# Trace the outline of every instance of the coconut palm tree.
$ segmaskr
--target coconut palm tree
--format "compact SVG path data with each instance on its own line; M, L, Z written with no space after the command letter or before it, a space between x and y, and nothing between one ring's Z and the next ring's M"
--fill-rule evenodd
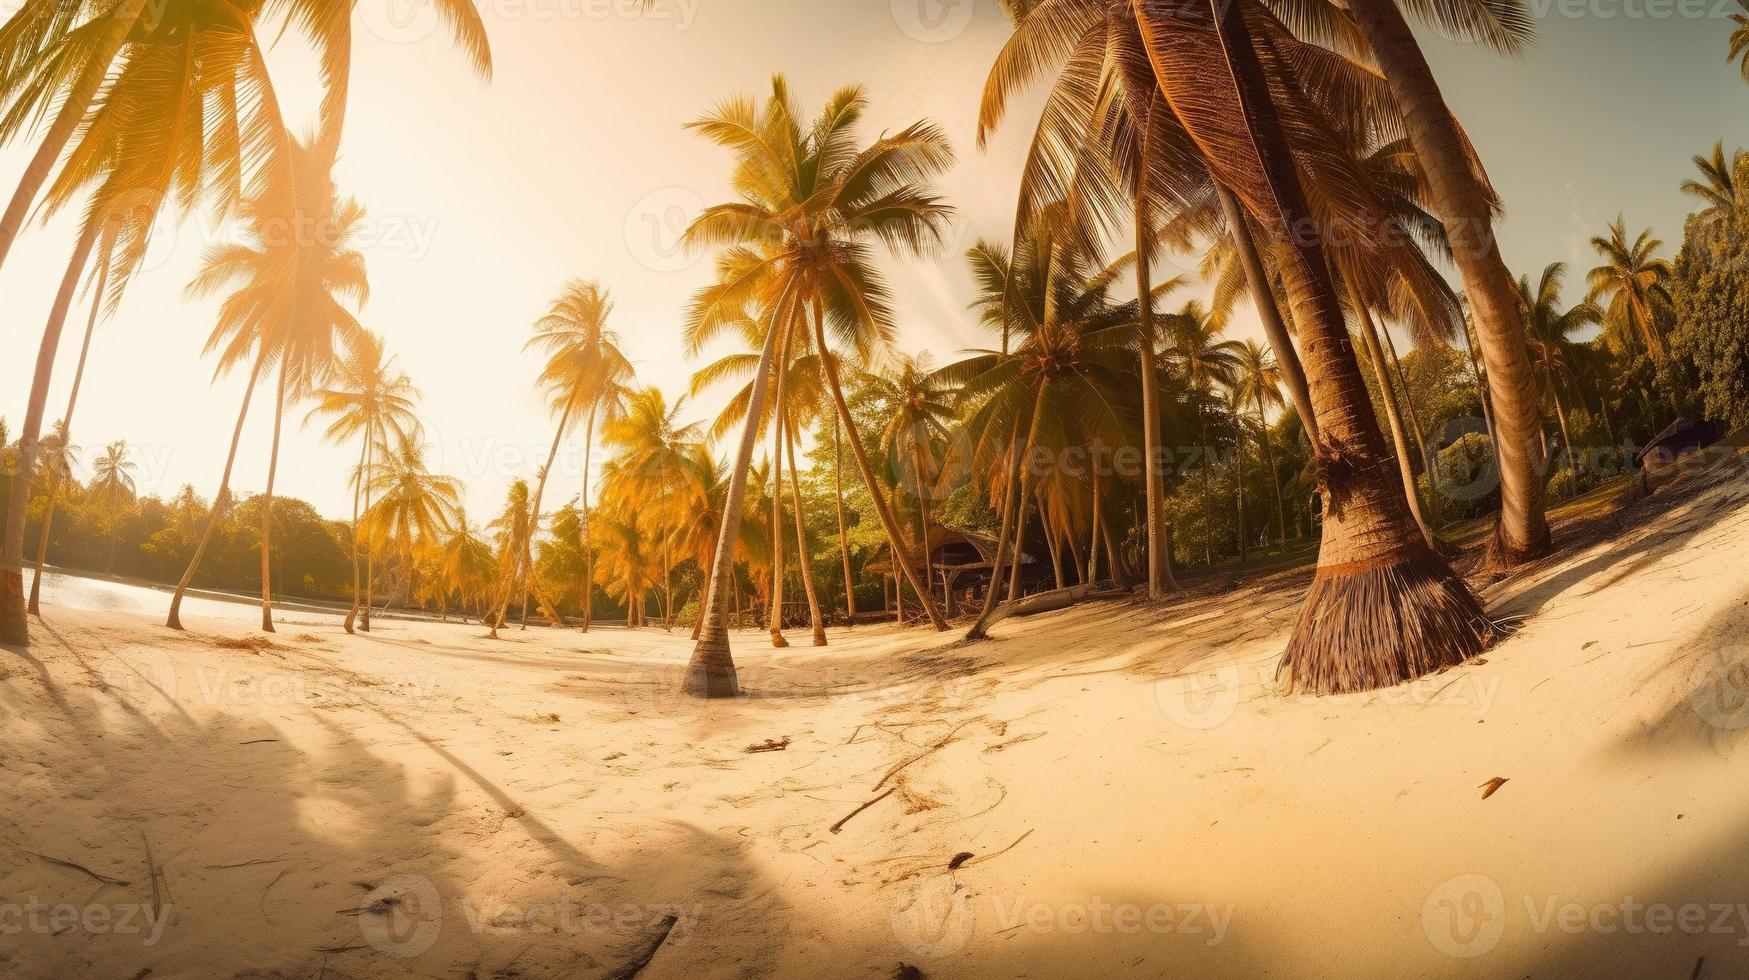
M1630 242L1624 219L1620 215L1609 227L1607 236L1592 237L1591 244L1603 261L1589 273L1587 303L1600 305L1608 340L1619 352L1638 348L1657 358L1662 358L1664 350L1663 334L1669 323L1674 307L1667 287L1674 274L1672 263L1655 255L1664 245L1647 228Z
M479 530L469 523L465 511L457 506L450 529L430 546L431 564L430 574L422 579L422 595L437 605L442 618L446 619L451 598L461 607L464 623L469 608L484 610L490 589L494 566L492 549Z
M603 443L618 450L618 454L604 466L602 489L603 502L623 514L646 512L657 516L647 524L656 529L650 546L660 560L660 577L657 584L663 591L664 620L672 621L672 578L677 540L672 524L664 517L676 511L678 499L690 489L692 454L702 438L702 427L699 423L681 424L678 420L685 403L680 398L671 408L659 388L650 387L632 393L623 416L603 426Z
M1685 179L1680 187L1683 192L1701 201L1705 206L1701 213L1709 217L1731 212L1739 202L1735 175L1745 156L1743 149L1735 150L1729 160L1725 157L1722 140L1716 142L1710 156L1696 155L1691 159L1702 179Z
M179 603L203 555L206 542L227 501L230 468L254 386L264 367L273 367L277 377L274 423L261 519L262 630L273 633L271 601L271 513L282 423L287 405L305 398L328 378L342 348L356 348L365 332L347 305L361 306L369 294L362 253L352 247L365 213L355 201L339 198L330 175L332 163L320 138L296 142L289 180L273 184L244 207L252 240L209 248L202 269L186 290L196 299L230 289L221 305L218 323L208 341L207 352L220 352L220 371L251 357L255 362L210 523L172 600L168 626L180 629Z
M574 279L567 283L548 311L535 325L535 332L524 348L542 352L547 357L538 382L549 398L549 404L558 421L548 463L541 472L530 533L524 544L526 549L538 533L539 509L548 473L569 424L578 417L584 420L584 451L581 494L579 499L580 537L584 568L581 589L584 632L590 628L594 579L593 552L590 546L590 481L594 439L598 423L609 422L621 416L635 371L621 349L620 336L606 325L613 307L610 294L597 283ZM526 628L526 592L522 616ZM525 568L532 563L524 555Z
M364 517L369 534L394 546L400 558L400 572L405 577L404 590L409 599L414 593L414 555L419 548L436 543L453 530L460 515L461 484L452 478L430 472L425 460L425 448L417 432L393 446L384 466L372 477L371 490L378 499Z
M113 574L116 544L119 534L117 522L121 506L132 499L136 492L136 483L133 475L138 466L130 457L130 451L124 439L111 442L93 462L93 479L89 489L95 498L104 504L110 541L106 570L106 574Z
M931 488L935 485L938 467L936 445L946 442L954 415L954 403L957 393L938 372L928 352L917 355L900 355L886 372L864 374L866 392L891 406L891 414L880 436L880 447L890 461L909 459L918 511L919 527L918 541L927 582L933 583L934 574L929 551L929 522Z
M525 559L529 552L527 541L530 532L529 509L530 495L527 481L517 478L507 490L505 505L498 516L486 525L494 539L496 563L490 602L482 617L491 637L496 639L510 600L525 572Z
M1744 80L1749 83L1749 18L1742 14L1732 14L1730 18L1734 27L1729 39L1729 52L1725 61L1738 63ZM1749 5L1743 0L1738 0L1739 6L1749 11Z
M1494 631L1474 593L1422 539L1410 515L1400 482L1388 475L1385 447L1348 337L1328 258L1317 235L1283 235L1290 244L1283 267L1302 340L1304 362L1324 444L1314 460L1326 508L1318 567L1279 672L1287 689L1324 693L1363 690L1397 683L1462 661L1482 649ZM1214 26L1264 192L1253 208L1283 233L1313 219L1242 5L1215 5Z
M44 515L39 538L29 602L29 614L40 616L40 590L46 562L46 554L59 491L72 479L72 469L77 460L78 448L70 444L65 419L53 424L49 434L41 440L37 463L40 475L46 482ZM10 454L12 448L7 444L4 421L0 418L0 454ZM4 463L0 463L0 471L5 469Z
M1238 379L1244 348L1239 341L1219 339L1224 328L1209 316L1207 309L1199 300L1188 301L1171 323L1166 341L1167 355L1184 384L1195 411L1201 438L1201 460L1199 464L1205 513L1212 513L1213 446L1209 433L1209 407L1218 403L1217 390L1232 387ZM1205 555L1209 564L1213 565L1213 541L1205 523Z
M1508 54L1521 51L1534 37L1535 18L1520 0L1480 3L1470 0L1445 0L1415 5L1397 0L1354 0L1347 8L1386 79L1430 193L1433 212L1443 221L1452 257L1469 297L1482 359L1486 363L1496 430L1495 450L1501 482L1502 509L1496 531L1494 556L1507 567L1547 553L1549 536L1542 498L1540 433L1542 421L1534 369L1530 363L1514 279L1501 256L1492 225L1497 201L1471 146L1463 134L1404 15L1404 5L1448 35L1476 41Z
M1285 407L1281 386L1281 373L1269 349L1247 338L1238 353L1238 363L1230 387L1237 407L1255 411L1256 432L1263 460L1272 480L1277 514L1277 543L1285 543L1287 535L1285 508L1279 473L1275 462L1268 420L1268 409Z
M326 441L337 444L357 439L360 445L359 460L353 476L353 531L352 535L353 601L343 625L347 633L353 633L355 621L362 630L369 632L375 551L364 537L359 514L371 509L370 490L378 456L415 437L419 426L414 409L420 393L404 372L396 372L392 358L386 358L382 337L366 331L336 364L328 386L312 393L316 403L306 420L325 416L331 420L323 434ZM364 573L360 573L360 550L364 551Z
M1560 308L1561 294L1565 281L1566 265L1555 261L1546 266L1534 288L1528 276L1521 279L1520 286L1531 352L1540 372L1544 390L1552 402L1560 427L1567 465L1576 493L1579 479L1561 388L1571 381L1571 366L1568 351L1574 345L1569 336L1584 327L1601 322L1603 311L1588 301L1564 310Z
M897 254L924 254L937 246L951 209L932 193L928 184L951 163L953 155L942 132L931 123L919 122L858 148L854 131L866 108L865 92L854 86L835 92L813 126L804 124L780 75L763 110L745 97L732 98L691 127L736 154L738 200L705 209L690 226L684 238L689 247L722 246L717 283L696 296L688 325L689 346L696 350L755 305L781 322L808 319L818 351L830 351L826 321L857 362L868 363L887 345L893 330L887 285L874 263L874 242ZM713 563L705 614L708 620L687 676L686 689L702 695L733 694L736 689L725 631L716 608L726 581L730 550L726 538ZM833 359L824 361L828 388L874 508L895 554L902 554L899 529L858 437ZM732 477L729 512L738 510L773 356L763 354L747 425ZM937 629L946 626L912 568L903 567ZM768 331L767 347L775 355L780 331Z

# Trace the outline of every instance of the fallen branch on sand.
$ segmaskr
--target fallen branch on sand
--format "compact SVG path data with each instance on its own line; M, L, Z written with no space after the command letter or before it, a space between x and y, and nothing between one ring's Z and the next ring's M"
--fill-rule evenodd
M1130 595L1129 590L1085 585L1039 593L1016 600L1004 601L995 608L984 625L986 629L1009 617L1027 617L1070 607L1080 602L1120 598Z
M96 872L78 863L49 856L35 852L27 850L24 852L49 863L81 872L105 884L119 886L129 886L132 882Z
M780 739L769 739L763 742L752 744L745 747L743 751L747 753L759 753L781 751L786 750L791 741L790 736L785 736Z
M985 855L974 857L969 854L964 855L965 860L961 860L958 854L949 865L949 870L977 865L1001 855L1011 850L1032 834L1034 829L1029 829L1013 842L1000 850Z
M870 807L896 792L897 787L893 787L870 800L861 804L830 827L829 831L834 834L840 833L844 825L851 819Z
M897 764L888 770L879 782L872 789L879 790L890 779L900 771L912 764L945 747L961 729L975 722L983 720L983 715L967 720L954 727L941 739L931 745L922 752Z
M609 980L631 980L637 976L646 968L668 937L678 920L676 916L666 916L658 929L653 941L636 957L622 969L610 975Z

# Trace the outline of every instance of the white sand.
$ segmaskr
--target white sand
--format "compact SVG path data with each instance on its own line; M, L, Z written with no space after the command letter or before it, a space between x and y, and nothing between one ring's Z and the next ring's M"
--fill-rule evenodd
M195 617L188 635L161 629L156 614L51 607L31 656L0 654L0 974L26 977L615 976L639 960L668 914L678 919L641 977L891 977L903 961L934 977L1193 976L1609 976L1732 977L1749 974L1749 775L1738 736L1749 729L1749 506L1719 487L1620 537L1503 584L1489 598L1496 614L1525 616L1523 631L1464 669L1363 698L1284 700L1268 684L1305 579L1294 575L1167 607L1111 604L1003 623L985 645L884 627L833 632L831 648L772 651L753 633L735 638L748 700L703 704L672 694L690 645L683 632L530 630L488 642L478 627L383 621L376 636L348 637L326 619L304 617L260 651L214 646L248 634L244 622ZM62 859L130 883L112 886L29 853ZM749 755L746 745L788 736L787 750ZM897 791L829 832L879 788Z

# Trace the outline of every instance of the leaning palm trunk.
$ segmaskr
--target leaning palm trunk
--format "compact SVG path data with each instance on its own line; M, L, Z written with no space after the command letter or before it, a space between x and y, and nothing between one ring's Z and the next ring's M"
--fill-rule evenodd
M83 121L110 70L113 61L145 9L145 0L121 0L114 10L102 16L110 19L90 51L83 71L76 77L60 105L54 120L27 166L0 222L0 266L4 263L27 218L39 192L48 180L63 151Z
M856 615L856 609L850 552L848 547L841 470L842 455L840 445L841 422L834 415L833 422L833 474L835 490L839 548L842 561L847 614L853 622Z
M706 575L707 588L700 614L704 624L682 681L682 692L701 697L731 697L739 695L738 680L730 649L723 608L732 585L734 544L745 497L746 482L760 428L759 417L764 407L779 338L779 330L768 330L749 397L741 439L730 474L715 551Z
M1438 523L1440 519L1439 498L1437 486L1438 471L1435 457L1430 453L1423 430L1420 425L1413 392L1389 331L1381 330L1382 338L1394 369L1402 406L1405 411L1408 427L1415 439L1429 485L1427 501L1433 522Z
M1287 234L1291 245L1285 271L1306 353L1305 366L1323 445L1315 457L1326 515L1317 571L1279 670L1286 689L1325 693L1358 691L1393 685L1464 661L1484 648L1494 631L1476 596L1416 532L1399 482L1390 476L1389 463L1338 303L1321 242L1308 236ZM1284 235L1312 219L1240 5L1216 3L1216 25L1254 149Z
M263 498L260 533L262 630L266 632L276 632L272 621L271 524L274 490L288 377L288 366L282 362L279 372L273 430L268 471Z
M1377 326L1365 302L1354 290L1350 280L1350 296L1360 322L1362 339L1379 385L1392 437L1399 473L1402 480L1407 504L1427 544L1431 547L1435 544L1433 533L1421 511L1412 461L1393 381L1379 340Z
M541 512L541 503L548 477L554 464L557 460L559 449L573 410L574 403L568 402L561 416L547 460L541 469L531 507L529 518L528 532L523 543L522 565L526 569L522 588L520 620L520 630L526 630L528 625L528 601L531 581L533 577L532 548L534 538L538 532Z
M188 565L174 592L166 623L169 628L179 630L184 629L179 616L180 606L209 545L218 523L229 504L229 484L253 393L266 361L266 355L264 351L257 358L249 376L218 489L200 539Z
M1170 588L1167 576L1161 572L1165 559L1162 543L1164 532L1164 474L1160 472L1162 454L1160 445L1158 395L1159 386L1156 345L1151 296L1151 243L1145 189L1137 195L1135 219L1136 229L1136 268L1143 421L1146 545L1144 552L1148 567L1148 594L1151 599L1161 599Z
M1284 500L1279 471L1276 466L1262 393L1259 391L1256 403L1259 425L1259 437L1263 459L1272 479L1277 515L1278 544L1285 545L1287 538L1287 526L1285 517Z
M1435 211L1445 224L1452 256L1471 300L1483 360L1487 364L1498 436L1495 449L1501 481L1501 512L1492 549L1497 561L1507 567L1539 557L1549 550L1549 531L1544 512L1542 474L1536 435L1541 429L1541 411L1536 395L1535 375L1529 359L1516 285L1501 256L1491 226L1490 207L1464 139L1413 34L1394 0L1356 0L1348 7L1374 54L1404 118L1405 128L1431 192Z
M773 407L773 443L771 531L771 601L768 625L771 645L775 648L789 647L787 639L783 634L784 566L782 501L783 495L783 455L784 427L783 422L787 345L779 347ZM770 329L777 330L779 326L774 322Z
M107 281L110 264L109 258L106 254L99 266L99 272L94 286L91 308L83 338L66 410L62 420L62 439L70 440L71 427L92 339ZM59 493L62 483L59 473L51 474L47 492L47 498L35 561L33 578L27 606L29 614L40 616L40 593L48 546Z
M997 596L1006 561L1010 561L1017 569L1022 560L1022 553L1017 545L1011 556L1009 550L1011 533L1023 491L1022 484L1025 472L1024 458L1037 438L1048 382L1041 383L1037 392L1025 444L1019 444L1018 439L1021 420L1016 418L1010 433L1009 444L1011 456L1002 510L1003 518L997 541L997 549L992 562L989 584L980 613L964 638L968 641L984 640L992 616L997 606ZM1015 598L1011 590L1010 599Z
M1550 377L1550 388L1562 437L1563 454L1572 484L1572 492L1576 496L1579 490L1579 475L1563 402L1557 387L1555 379Z
M813 326L817 348L822 354L821 361L824 366L829 389L839 417L849 434L853 455L874 507L885 532L896 563L912 586L927 617L936 630L948 629L928 590L918 579L916 570L909 561L902 559L903 551L902 538L888 502L881 490L860 439L856 436L855 423L841 388L835 359L824 354L828 350L824 328L823 302L817 293L813 301Z
M0 643L27 646L29 641L22 578L24 530L36 457L40 450L40 436L52 370L60 339L79 279L96 240L96 226L91 224L82 234L65 273L45 327L35 366L35 372L24 423L18 439L17 464L10 490L4 536L0 540Z
M589 538L589 521L590 513L589 488L593 435L600 401L598 397L591 405L586 426L581 492L579 500L580 515L579 534L584 573L580 589L580 598L583 619L582 632L588 633L592 620L593 580L593 553Z
M924 582L932 588L934 580L934 573L930 546L929 503L926 470L919 433L914 432L912 442L913 465L916 472L916 497L919 513L921 558L924 568Z
M785 441L789 464L789 479L791 487L793 516L797 540L797 563L800 568L809 609L813 646L826 646L828 642L817 596L810 552L807 544L801 494L795 456L793 441L786 436Z
M1250 226L1238 201L1226 186L1216 181L1214 187L1245 274L1254 305L1282 376L1309 440L1315 447L1318 443L1316 421L1303 367L1252 235Z
M345 633L353 635L362 597L363 577L361 573L361 555L360 540L362 533L360 503L368 476L368 467L370 455L372 426L367 423L360 455L360 461L355 484L351 555L353 570L353 598L351 607L343 623Z

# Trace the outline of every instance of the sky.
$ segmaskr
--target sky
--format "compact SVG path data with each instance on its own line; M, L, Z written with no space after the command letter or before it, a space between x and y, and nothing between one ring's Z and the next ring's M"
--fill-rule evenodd
M567 279L597 280L614 295L612 321L643 382L680 397L699 362L687 360L677 338L687 298L711 276L710 256L685 254L675 242L692 212L730 198L728 154L682 128L731 93L764 94L773 71L786 73L803 105L815 107L835 88L854 81L868 87L867 136L930 117L948 132L959 158L939 189L959 211L939 258L888 262L903 349L930 351L938 364L990 341L965 308L973 293L962 252L980 237L1008 238L1015 183L1037 100L1021 107L983 152L975 146L976 109L984 78L1009 29L996 0L663 0L646 12L633 0L478 0L496 63L489 82L472 73L422 0L359 0L355 10L354 74L337 183L368 209L364 250L373 291L360 316L424 393L421 411L434 467L464 480L471 519L495 514L512 479L535 476L552 442L552 421L534 382L540 360L522 344ZM1536 272L1552 260L1570 263L1568 300L1579 300L1592 237L1621 212L1633 229L1652 226L1673 256L1690 203L1678 190L1694 154L1749 143L1749 87L1724 59L1735 0L1528 0L1539 18L1540 42L1517 60L1423 34L1433 67L1507 204L1501 247L1515 273ZM217 301L187 302L181 293L206 247L235 234L193 214L167 223L117 314L98 327L72 432L87 464L109 440L125 439L137 454L140 492L172 495L184 482L212 497L242 397L242 375L217 379L201 352ZM73 225L62 219L29 231L0 271L0 412L15 428L22 417L41 326L72 245ZM340 519L351 514L346 478L357 448L325 444L301 408L288 412L276 488ZM287 118L312 120L319 95L307 51L289 35L270 54ZM248 421L233 486L255 492L265 481L271 418L261 398ZM47 417L63 415L84 322L82 310L68 322ZM561 450L546 506L575 497L582 467L580 436ZM682 420L711 419L727 395L719 390L685 402ZM0 182L12 186L28 155L20 146L0 151ZM1235 336L1256 334L1254 322L1241 316Z

